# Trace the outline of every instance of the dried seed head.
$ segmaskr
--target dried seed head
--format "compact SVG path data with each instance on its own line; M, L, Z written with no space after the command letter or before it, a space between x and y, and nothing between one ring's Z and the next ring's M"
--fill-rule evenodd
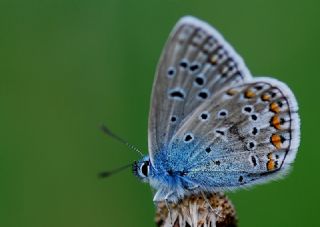
M157 209L156 216L155 220L158 227L226 227L233 227L237 226L237 222L236 213L234 207L228 198L224 194L220 193L211 193L206 195L205 193L206 199L201 195L194 195L188 196L176 204L169 204L170 214L164 201L157 204Z

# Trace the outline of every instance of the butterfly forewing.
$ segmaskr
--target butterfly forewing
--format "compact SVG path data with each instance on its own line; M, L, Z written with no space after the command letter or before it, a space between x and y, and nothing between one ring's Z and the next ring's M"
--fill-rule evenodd
M206 23L192 17L183 17L177 24L173 30L166 44L159 63L153 88L151 108L149 118L149 150L152 163L158 152L170 152L167 148L173 136L190 115L201 105L208 100L212 100L212 105L216 103L212 98L222 90L226 88L241 84L251 79L251 75L242 60L228 43L223 38L219 33Z

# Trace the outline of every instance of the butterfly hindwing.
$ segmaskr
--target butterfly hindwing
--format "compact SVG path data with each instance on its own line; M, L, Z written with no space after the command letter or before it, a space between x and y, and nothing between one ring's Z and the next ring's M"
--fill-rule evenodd
M153 87L152 100L149 118L149 148L150 156L152 163L156 154L164 151L175 133L190 114L202 104L224 88L240 84L251 79L251 75L243 61L233 49L216 30L206 23L192 17L183 17L177 24L173 30L167 42L159 62Z
M238 186L263 182L268 179L282 175L287 172L288 168L294 159L298 148L300 127L299 122L298 109L294 95L286 85L274 79L268 78L256 78L249 82L222 90L197 108L188 119L175 134L168 148L171 152L171 160L172 166L183 166L187 173L184 177L203 190L231 189Z

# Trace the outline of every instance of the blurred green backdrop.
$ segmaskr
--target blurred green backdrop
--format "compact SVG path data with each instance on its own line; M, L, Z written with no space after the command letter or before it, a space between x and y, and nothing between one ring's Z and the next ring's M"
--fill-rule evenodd
M104 122L125 138L147 152L147 120L151 88L155 68L163 46L172 27L181 16L189 14L202 18L219 29L243 57L254 75L272 75L288 84L296 94L299 103L302 123L302 141L293 172L284 180L256 187L248 191L242 190L230 195L238 211L241 226L316 226L320 203L319 188L319 167L320 153L317 145L319 121L319 78L320 2L315 0L296 1L288 0L197 1L185 0L103 0L31 0L27 1L1 0L0 5L0 170L0 226L11 227L94 227L153 226L154 210L151 191L148 186L137 181L129 170L106 180L98 180L96 176L99 171L116 167L134 161L138 156L125 147L105 137L98 129L99 123Z

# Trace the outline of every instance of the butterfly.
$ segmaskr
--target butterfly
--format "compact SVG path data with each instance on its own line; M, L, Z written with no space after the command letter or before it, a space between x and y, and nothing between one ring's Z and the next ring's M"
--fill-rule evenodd
M205 22L191 16L187 16L180 19L171 33L162 53L157 69L153 86L151 105L149 117L148 140L149 155L136 162L133 167L135 175L143 181L149 183L155 191L154 202L162 201L175 202L188 195L210 192L228 191L261 183L284 176L288 171L295 158L300 140L300 123L297 102L292 92L287 85L275 79L267 77L253 77L242 59L218 31Z

